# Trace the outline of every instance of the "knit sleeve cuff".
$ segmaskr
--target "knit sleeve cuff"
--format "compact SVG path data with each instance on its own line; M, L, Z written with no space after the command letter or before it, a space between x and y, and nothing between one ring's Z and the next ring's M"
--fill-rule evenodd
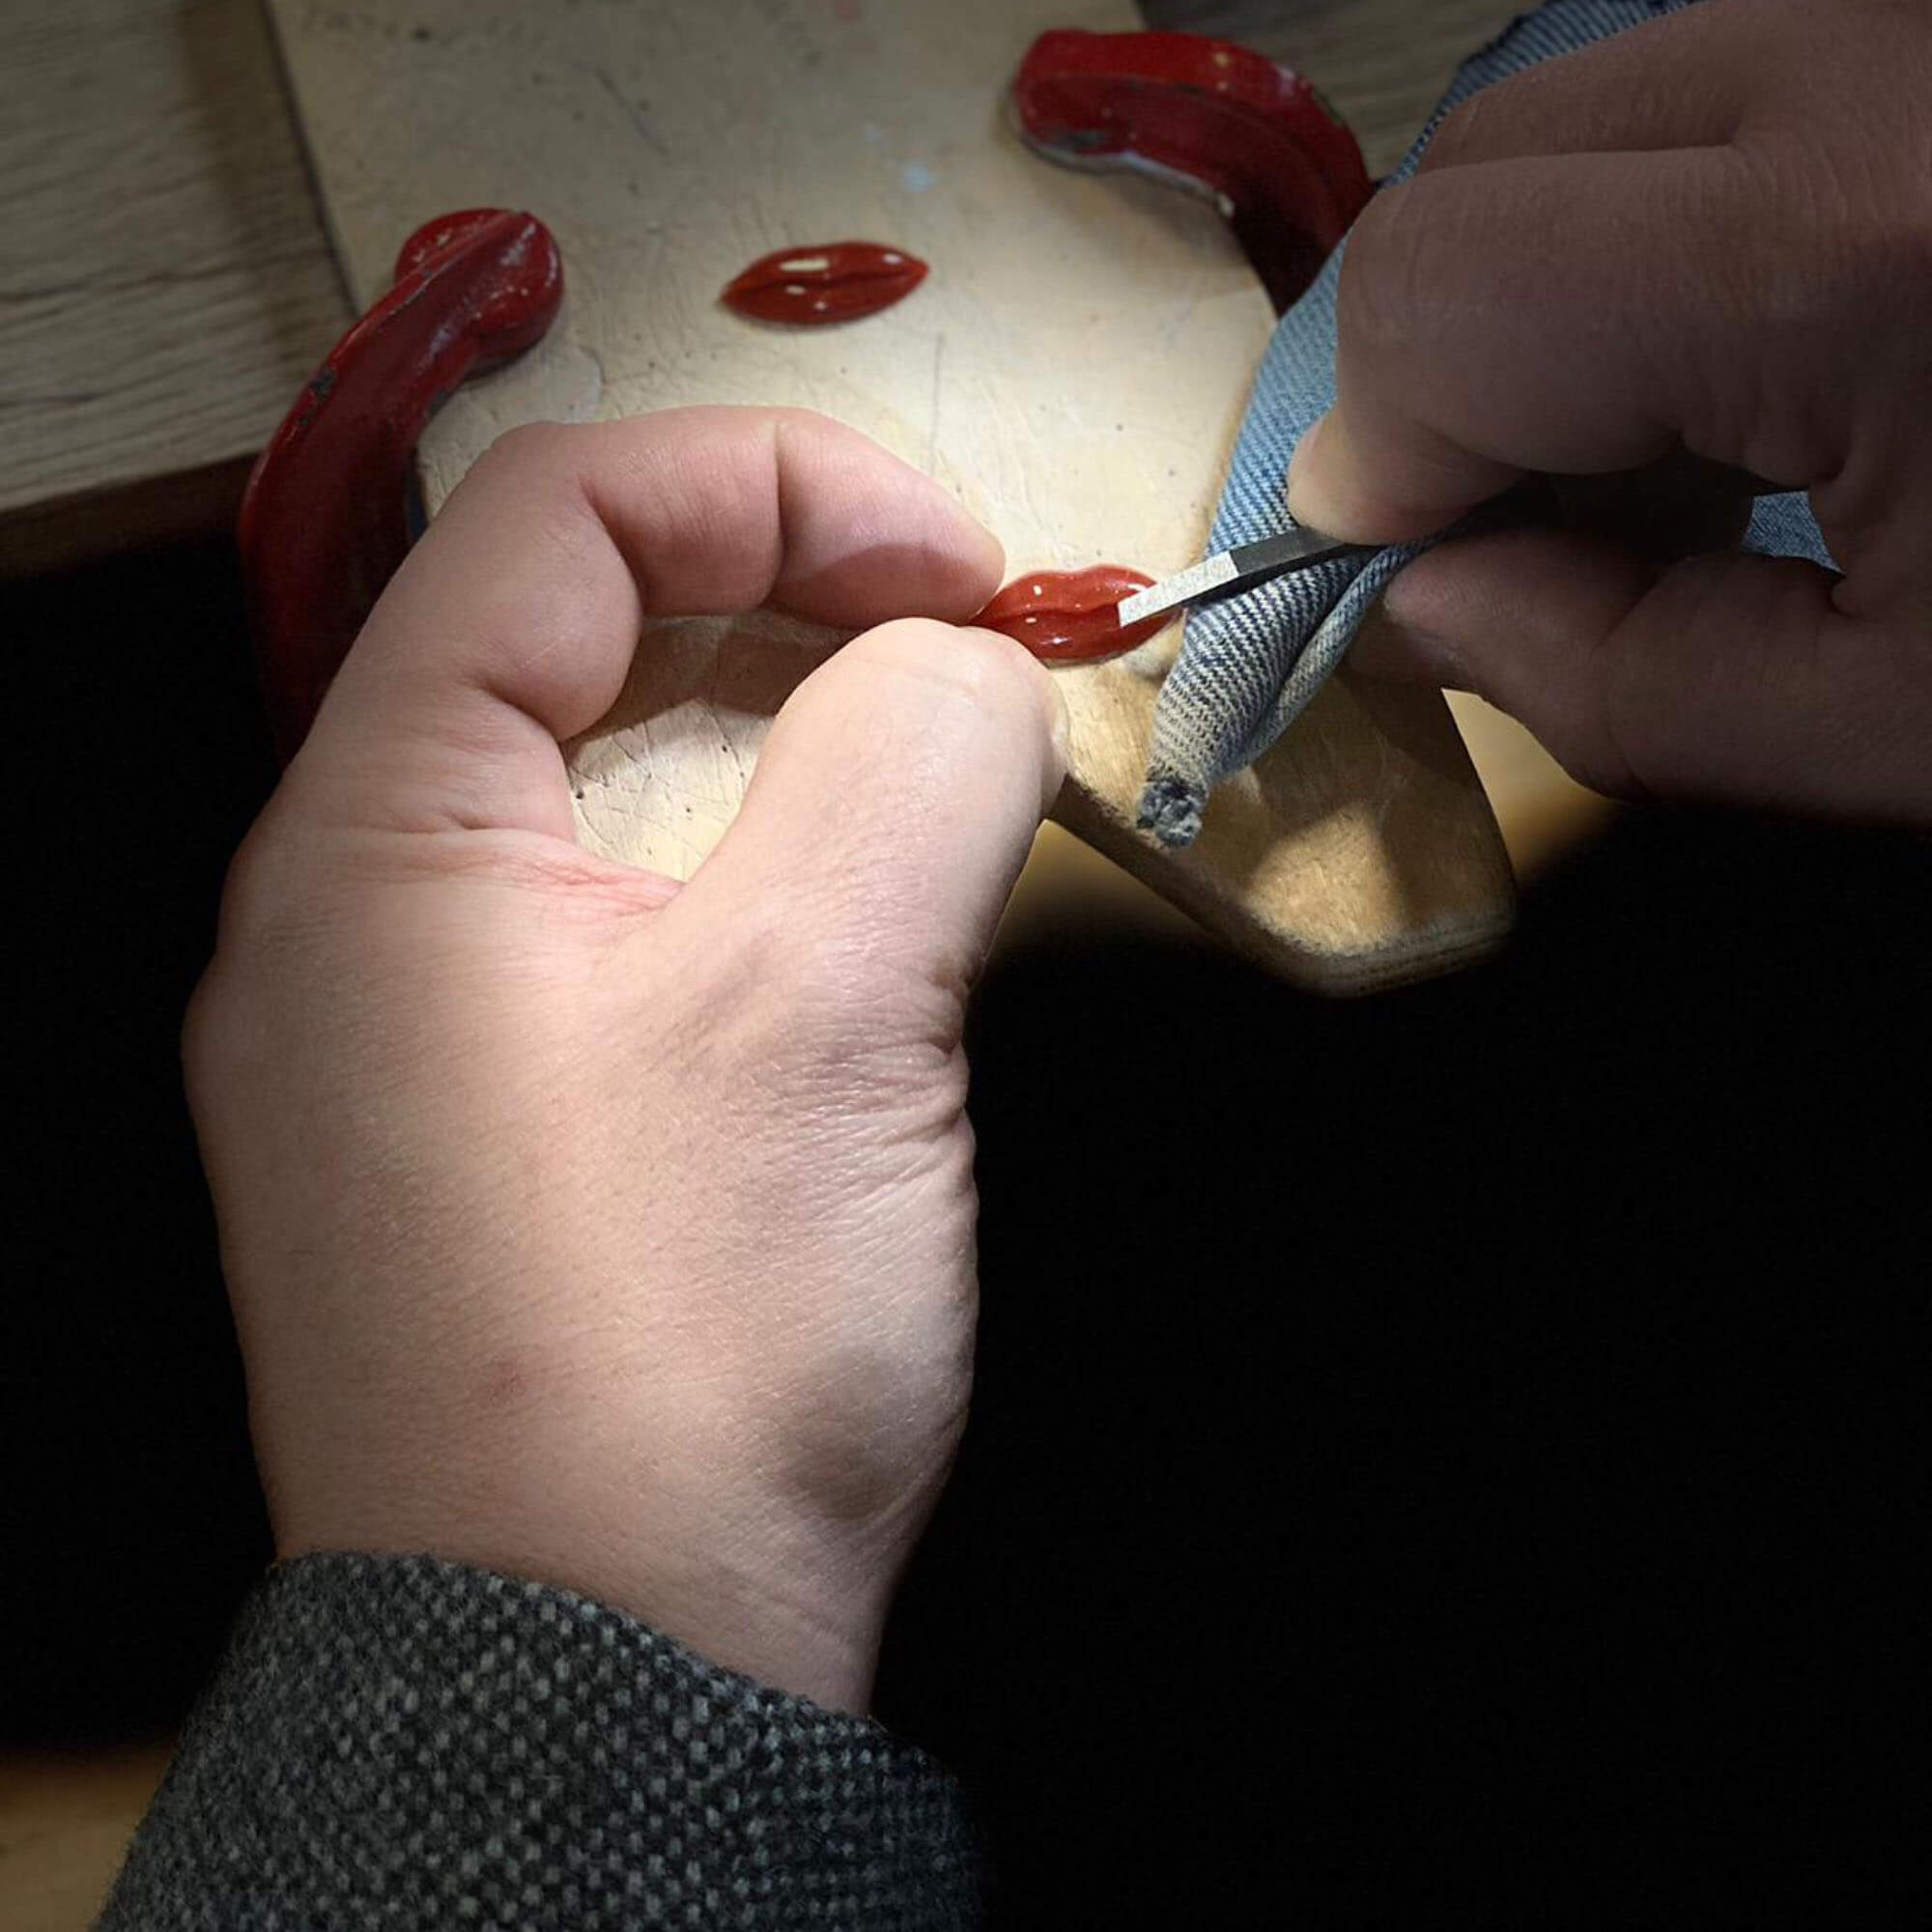
M563 1590L421 1557L309 1556L274 1569L247 1605L221 1670L189 1726L99 1922L103 1928L295 1924L626 1927L630 1926L952 1928L980 1921L980 1869L958 1788L934 1762L867 1720L829 1711L719 1667L625 1615Z

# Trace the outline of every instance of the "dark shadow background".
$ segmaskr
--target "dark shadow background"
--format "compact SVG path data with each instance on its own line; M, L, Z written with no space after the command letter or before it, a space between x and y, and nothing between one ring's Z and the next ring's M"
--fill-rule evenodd
M1366 1926L1920 1924L1931 1898L1924 1592L1912 1582L1927 1529L1926 987L1932 853L1922 841L1705 813L1636 812L1533 889L1511 954L1479 973L1359 1005L1319 1004L1202 949L1065 928L1002 955L974 1015L985 1296L980 1397L961 1465L894 1626L880 1709L966 1776L1003 1855L1005 1923ZM266 1550L218 1268L175 1065L178 1016L207 951L224 862L272 779L250 688L231 554L213 544L3 589L23 988L10 1008L14 1202L4 1380L6 1740L121 1738L178 1722Z

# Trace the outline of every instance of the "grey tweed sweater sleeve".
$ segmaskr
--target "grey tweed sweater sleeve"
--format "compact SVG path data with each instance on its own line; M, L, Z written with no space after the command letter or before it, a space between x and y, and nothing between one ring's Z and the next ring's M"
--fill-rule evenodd
M219 1674L189 1725L99 1922L105 1932L149 1928L955 1928L980 1921L980 1869L957 1788L932 1761L867 1720L838 1715L720 1668L622 1614L564 1591L422 1558L324 1554L277 1567L249 1601Z

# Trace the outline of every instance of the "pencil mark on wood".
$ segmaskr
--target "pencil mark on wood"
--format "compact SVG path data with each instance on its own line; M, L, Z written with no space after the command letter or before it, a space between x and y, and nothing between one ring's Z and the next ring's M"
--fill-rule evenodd
M603 66L595 65L589 70L599 87L624 114L639 139L661 156L668 157L668 149L653 128L643 105L630 99L619 87Z

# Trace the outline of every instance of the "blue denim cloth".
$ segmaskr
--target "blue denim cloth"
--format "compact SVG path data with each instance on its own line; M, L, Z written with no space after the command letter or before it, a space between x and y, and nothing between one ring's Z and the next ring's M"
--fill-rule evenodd
M1416 542L1308 570L1188 611L1180 652L1159 694L1139 823L1170 847L1187 845L1198 835L1211 787L1258 759L1299 714L1342 659L1367 611L1395 574L1429 546ZM1210 550L1217 551L1293 528L1286 504L1286 474L1296 440L1334 403L1335 298L1346 242L1303 297L1282 317L1260 369L1212 528ZM1491 83L1696 0L1547 0L1463 65L1423 133L1389 182L1412 175L1436 127L1451 109ZM1761 497L1745 542L1748 550L1831 561L1803 494Z

